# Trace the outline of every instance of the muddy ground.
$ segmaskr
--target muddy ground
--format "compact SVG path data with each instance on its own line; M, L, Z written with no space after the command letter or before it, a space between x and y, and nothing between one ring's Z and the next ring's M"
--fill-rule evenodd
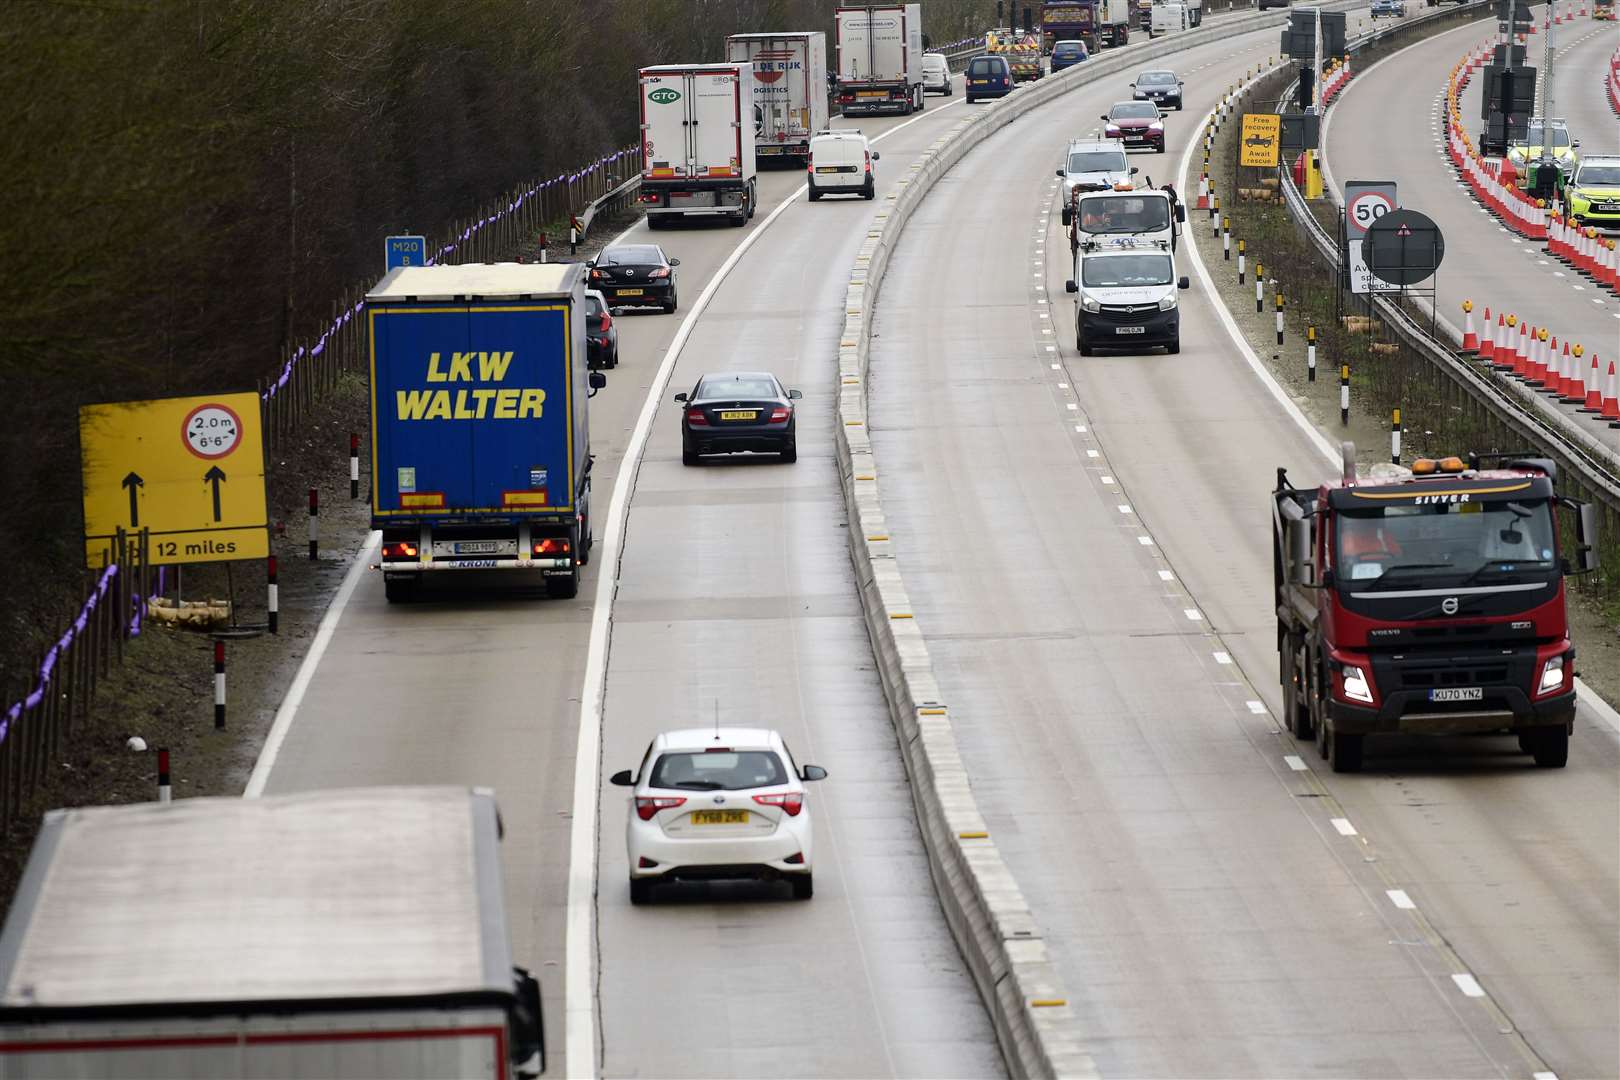
M170 749L173 797L238 796L243 790L273 719L332 599L369 533L368 409L365 377L351 376L317 406L306 423L271 454L267 476L273 552L278 557L279 632L227 640L227 709L225 730L214 727L213 640L210 635L146 623L141 635L126 644L124 659L99 686L88 720L74 730L24 813L0 839L0 909L8 907L45 809L148 801L157 798L157 748ZM234 595L237 621L246 627L265 624L267 592L263 563L195 564L184 567L180 585L184 599L221 598ZM569 256L566 243L550 245L549 260L587 259L639 216L633 211L599 219L577 255ZM307 493L312 486L320 491L319 559L308 559ZM360 498L350 499L349 434L361 435ZM130 752L125 745L133 735L145 740L148 752ZM533 261L538 255L531 245L509 255ZM168 595L175 595L173 573L169 575Z

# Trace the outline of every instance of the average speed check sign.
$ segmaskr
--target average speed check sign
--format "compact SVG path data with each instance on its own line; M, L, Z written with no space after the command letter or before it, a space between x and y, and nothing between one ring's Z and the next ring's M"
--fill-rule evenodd
M1352 181L1345 183L1344 202L1344 231L1346 247L1343 257L1352 293L1362 295L1374 292L1394 291L1394 287L1373 276L1367 268L1362 253L1362 240L1368 229L1382 217L1398 208L1397 187L1393 181Z

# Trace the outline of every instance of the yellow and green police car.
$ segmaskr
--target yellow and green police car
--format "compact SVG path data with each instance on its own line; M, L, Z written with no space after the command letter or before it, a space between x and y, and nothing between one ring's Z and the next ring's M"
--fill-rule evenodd
M1608 230L1620 230L1620 156L1601 156L1593 155L1583 159L1566 185L1564 197L1566 218L1577 226L1591 226Z

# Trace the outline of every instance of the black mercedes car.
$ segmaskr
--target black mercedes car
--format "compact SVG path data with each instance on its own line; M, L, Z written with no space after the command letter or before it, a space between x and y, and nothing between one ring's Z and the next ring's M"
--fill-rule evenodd
M773 374L766 372L737 372L703 375L691 393L675 394L674 401L683 406L682 431L682 464L698 465L700 455L746 451L776 452L786 464L796 461L796 428L793 402L801 398L801 391L785 389Z
M612 308L639 306L660 306L666 314L677 310L676 268L680 263L679 258L667 258L660 246L653 244L624 244L606 248L588 263L590 287L601 290Z

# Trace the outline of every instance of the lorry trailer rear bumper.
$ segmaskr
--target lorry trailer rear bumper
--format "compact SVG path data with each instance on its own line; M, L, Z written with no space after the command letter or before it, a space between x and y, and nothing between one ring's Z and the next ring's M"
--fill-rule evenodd
M1406 734L1470 734L1544 727L1569 727L1573 722L1576 694L1572 691L1531 704L1523 691L1515 687L1492 688L1487 699L1479 703L1479 707L1453 711L1435 711L1427 700L1415 692L1400 691L1389 694L1378 709L1359 706L1335 700L1329 706L1334 729L1343 734L1401 733Z
M486 559L435 560L430 562L401 560L390 560L380 566L386 575L413 575L424 572L467 570L540 570L566 572L573 570L574 562L569 558L546 558L534 559L491 558Z

